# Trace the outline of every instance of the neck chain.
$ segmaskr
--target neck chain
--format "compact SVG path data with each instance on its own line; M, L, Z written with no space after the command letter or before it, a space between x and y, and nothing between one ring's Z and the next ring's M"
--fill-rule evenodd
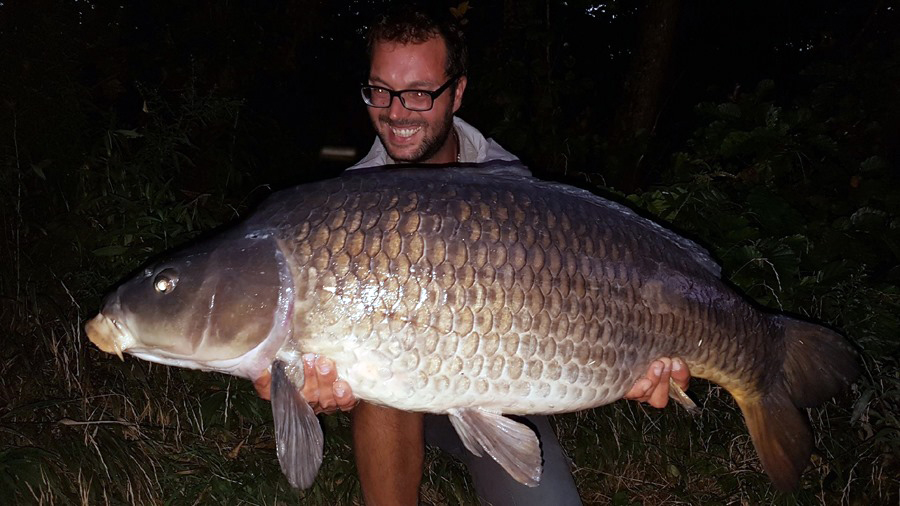
M453 135L455 140L456 152L456 159L457 163L461 163L461 154L460 143L458 135L454 126L453 129Z

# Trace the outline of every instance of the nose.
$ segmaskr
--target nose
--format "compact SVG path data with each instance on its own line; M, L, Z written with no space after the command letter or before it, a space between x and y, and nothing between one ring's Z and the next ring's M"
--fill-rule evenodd
M396 120L409 117L412 111L409 110L404 107L399 97L395 96L392 99L388 112L389 116L391 120Z

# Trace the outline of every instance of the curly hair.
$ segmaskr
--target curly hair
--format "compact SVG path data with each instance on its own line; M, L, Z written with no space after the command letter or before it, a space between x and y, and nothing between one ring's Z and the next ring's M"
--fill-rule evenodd
M369 31L367 49L370 59L376 42L393 42L403 44L416 44L425 42L436 36L443 37L447 50L447 59L444 70L449 77L466 75L468 63L468 51L464 35L459 25L447 9L440 10L428 9L418 6L407 5L391 9L377 17Z

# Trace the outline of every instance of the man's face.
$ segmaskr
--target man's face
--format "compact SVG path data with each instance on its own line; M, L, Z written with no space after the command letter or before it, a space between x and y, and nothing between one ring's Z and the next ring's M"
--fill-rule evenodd
M456 142L451 134L453 116L460 106L467 79L463 76L457 82L455 88L451 87L435 99L432 109L428 111L409 111L395 96L389 108L367 108L375 130L391 158L398 162L413 163L451 163L456 161ZM369 84L394 90L417 89L432 91L437 89L451 77L445 74L446 47L442 38L434 37L423 43L405 45L393 42L377 42L373 45L370 64Z

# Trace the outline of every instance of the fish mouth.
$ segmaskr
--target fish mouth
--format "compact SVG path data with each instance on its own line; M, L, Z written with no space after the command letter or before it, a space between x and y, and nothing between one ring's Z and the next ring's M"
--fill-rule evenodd
M123 352L127 347L127 344L131 341L130 334L124 326L117 320L110 318L100 313L85 325L85 330L90 341L102 351L118 356L119 359L124 361Z

